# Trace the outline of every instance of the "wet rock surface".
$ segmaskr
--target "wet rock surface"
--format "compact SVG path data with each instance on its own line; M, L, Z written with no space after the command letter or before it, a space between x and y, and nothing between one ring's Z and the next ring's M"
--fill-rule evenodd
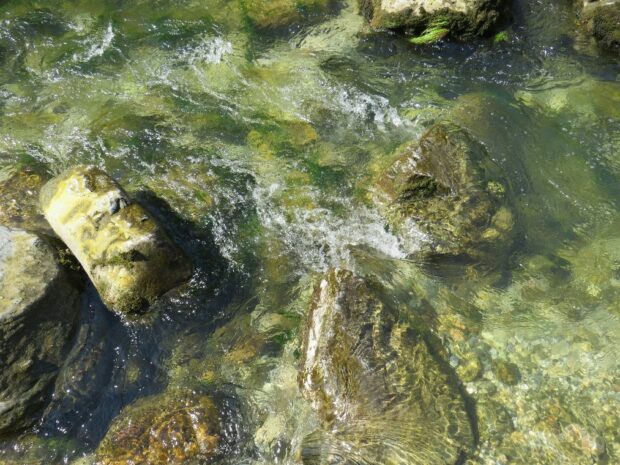
M179 465L192 463L203 463L218 456L222 435L220 416L213 400L208 396L192 393L172 391L166 393L144 398L125 408L111 426L109 431L97 450L97 463L101 465L141 465L160 464Z
M39 206L39 193L41 188L50 177L40 170L29 167L22 167L18 165L11 165L0 170L0 224L10 227L53 234L51 228L43 216Z
M459 381L443 358L441 346L434 340L422 318L403 322L401 313L377 292L376 285L347 271L335 269L326 274L316 289L311 305L303 344L299 382L303 393L312 403L323 422L325 431L308 436L301 452L304 463L332 463L340 456L345 456L354 464L357 457L362 463L375 464L407 463L414 464L459 464L474 445L477 428L459 387Z
M41 192L41 203L46 219L80 262L93 281L103 301L110 309L122 313L130 313L142 311L158 297L188 279L191 274L191 265L180 249L174 245L164 230L144 208L131 200L118 184L104 172L91 166L79 166L68 170L46 184Z
M468 38L488 34L502 17L506 7L506 2L499 0L388 0L359 0L360 11L368 20L373 28L404 29L419 35L420 43L424 43L423 37L427 36L430 42L448 35L459 38Z
M595 0L591 1L585 0L583 4L582 19L586 29L594 38L599 46L610 51L617 55L620 55L620 2L616 0Z
M386 216L390 225L399 233L414 225L429 237L431 253L441 256L449 255L466 257L475 260L490 259L495 260L509 251L514 236L514 215L507 199L509 192L500 167L491 159L485 147L473 138L467 131L452 123L443 122L435 124L417 143L405 148L401 156L379 179L379 203L385 205Z
M305 17L319 14L323 14L336 2L329 0L240 0L241 7L249 21L258 29L276 29L286 27L300 21Z
M70 341L79 312L79 294L65 270L59 266L51 248L36 235L0 226L0 434L28 426L36 419L47 400Z

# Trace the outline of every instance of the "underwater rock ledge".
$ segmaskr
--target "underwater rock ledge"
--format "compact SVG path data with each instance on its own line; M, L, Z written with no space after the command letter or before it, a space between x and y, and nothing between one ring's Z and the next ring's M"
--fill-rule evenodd
M421 317L416 314L408 321L383 288L380 284L358 276L347 270L333 269L325 275L316 289L311 303L303 343L299 383L302 393L312 404L323 423L323 428L305 438L301 453L304 464L336 463L338 457L348 457L347 463L388 464L405 463L416 465L461 463L476 444L477 427L472 407L462 391L460 382L442 354L443 349ZM421 299L418 306L429 305Z

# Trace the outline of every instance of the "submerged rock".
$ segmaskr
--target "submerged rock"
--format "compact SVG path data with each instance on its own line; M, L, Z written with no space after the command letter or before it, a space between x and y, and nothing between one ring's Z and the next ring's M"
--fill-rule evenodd
M212 399L204 395L173 391L140 399L123 410L111 426L106 436L101 443L96 453L98 465L146 465L157 464L180 465L191 463L202 463L206 460L212 459L217 455L222 435L220 415Z
M405 148L399 158L379 179L379 203L383 205L387 219L397 233L411 227L412 222L431 239L431 252L437 255L459 256L477 260L505 256L513 241L514 223L512 209L507 199L508 185L499 166L491 159L484 146L478 142L466 131L453 123L443 122L436 124L416 143Z
M476 428L460 390L458 380L441 354L442 349L434 340L422 319L415 315L408 321L409 311L401 313L388 296L382 296L379 285L356 276L350 271L332 270L322 280L314 293L304 337L299 380L302 392L313 404L324 424L324 432L317 432L306 439L301 452L304 463L332 463L339 456L350 457L350 463L381 464L403 463L414 464L458 464L475 444Z
M158 297L188 279L191 274L191 265L180 249L174 245L163 229L143 207L132 201L118 184L104 172L92 166L79 166L66 171L46 184L41 191L41 205L46 218L54 230L74 254L91 278L105 304L116 312L131 313L143 310Z
M583 4L582 19L588 32L592 35L601 47L620 55L620 1L616 0L585 0Z
M260 29L276 29L286 27L302 20L305 16L309 16L324 13L335 3L333 0L240 0L245 15L254 26Z
M31 425L46 402L64 356L67 343L71 337L79 312L79 293L72 284L69 276L58 264L51 248L36 235L19 230L10 229L0 226L0 433L16 430Z
M39 193L41 188L49 178L45 173L29 167L9 166L0 171L0 224L10 227L46 233L52 233L51 228L43 216L39 206Z
M405 29L416 35L412 41L414 43L423 43L432 42L448 35L457 38L467 39L476 36L488 35L503 15L507 3L502 0L358 0L362 14L367 18L373 28L384 29Z

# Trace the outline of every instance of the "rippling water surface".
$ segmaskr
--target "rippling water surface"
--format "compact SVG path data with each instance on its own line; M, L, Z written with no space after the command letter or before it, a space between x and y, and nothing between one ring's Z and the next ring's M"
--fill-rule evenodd
M93 463L92 454L118 412L133 401L171 387L211 389L224 399L228 446L221 463L241 464L298 463L303 440L319 423L297 388L299 348L310 292L317 276L332 267L350 268L381 280L391 290L394 301L407 307L410 289L417 288L433 303L436 330L481 419L480 443L467 464L620 464L620 215L620 70L617 60L601 53L578 33L571 2L517 0L507 42L444 43L418 48L394 34L369 34L353 3L344 2L324 17L312 18L278 31L255 30L236 1L101 0L25 1L0 1L0 164L25 163L56 173L76 163L92 163L108 171L148 206L195 261L197 269L189 286L161 300L151 321L124 323L105 310L91 287L83 297L79 350L71 354L71 370L65 370L65 394L57 393L40 424L22 435L0 439L0 464ZM502 269L485 272L460 265L427 266L405 258L430 240L412 223L399 235L392 232L371 200L373 181L393 160L398 147L417 139L435 120L455 113L505 171L515 192L519 235L516 249ZM377 463L342 444L331 445L352 463ZM396 423L377 428L386 442L410 434ZM424 463L414 451L402 449L398 463ZM472 363L481 365L477 377L466 378Z

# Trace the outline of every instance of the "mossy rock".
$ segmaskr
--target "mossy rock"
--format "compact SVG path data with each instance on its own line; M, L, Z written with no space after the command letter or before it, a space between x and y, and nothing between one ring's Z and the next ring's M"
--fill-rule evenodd
M243 12L253 26L259 29L281 29L300 22L308 17L324 15L330 8L334 4L334 0L240 0Z
M447 36L462 40L467 40L475 37L491 35L495 30L496 25L507 15L507 2L502 0L358 0L361 13L366 17L372 27L376 29L388 29L403 30L413 35L412 43L417 44L431 43Z
M599 46L614 53L616 55L620 55L620 1L614 0L596 0L592 1L586 1L582 15L582 20L587 30L595 39Z
M90 277L104 302L110 309L125 314L143 311L161 295L189 279L192 269L190 262L151 215L141 206L130 199L123 189L103 171L91 166L77 166L66 171L50 181L42 188L40 196L41 207L46 218L54 230L76 257Z
M52 229L43 216L39 206L39 193L41 188L50 177L43 171L32 167L11 165L0 170L0 224L4 226L49 234L53 234Z
M379 202L383 207L388 222L396 232L402 232L411 220L430 240L429 247L421 252L439 256L459 256L476 261L496 260L509 252L514 238L514 216L509 197L510 191L501 169L491 158L484 147L462 128L450 122L439 122L426 132L418 142L404 148L394 164L383 173L378 182Z
M316 288L310 307L303 343L299 381L303 395L311 402L323 422L323 429L305 439L301 454L305 463L333 463L344 445L354 451L359 463L379 464L390 463L458 464L474 446L476 431L475 421L462 394L459 381L444 358L444 350L433 337L423 318L415 317L408 321L393 304L388 292L379 284L357 276L349 271L336 269L327 273Z
M79 292L68 273L58 264L53 249L42 239L36 235L21 230L9 229L0 226L0 434L27 427L37 419L48 400L54 382L65 357L79 313Z
M157 464L180 465L200 463L214 459L218 455L222 436L221 418L215 403L210 397L200 394L177 391L172 391L140 399L124 409L114 421L96 453L98 465L148 465Z

